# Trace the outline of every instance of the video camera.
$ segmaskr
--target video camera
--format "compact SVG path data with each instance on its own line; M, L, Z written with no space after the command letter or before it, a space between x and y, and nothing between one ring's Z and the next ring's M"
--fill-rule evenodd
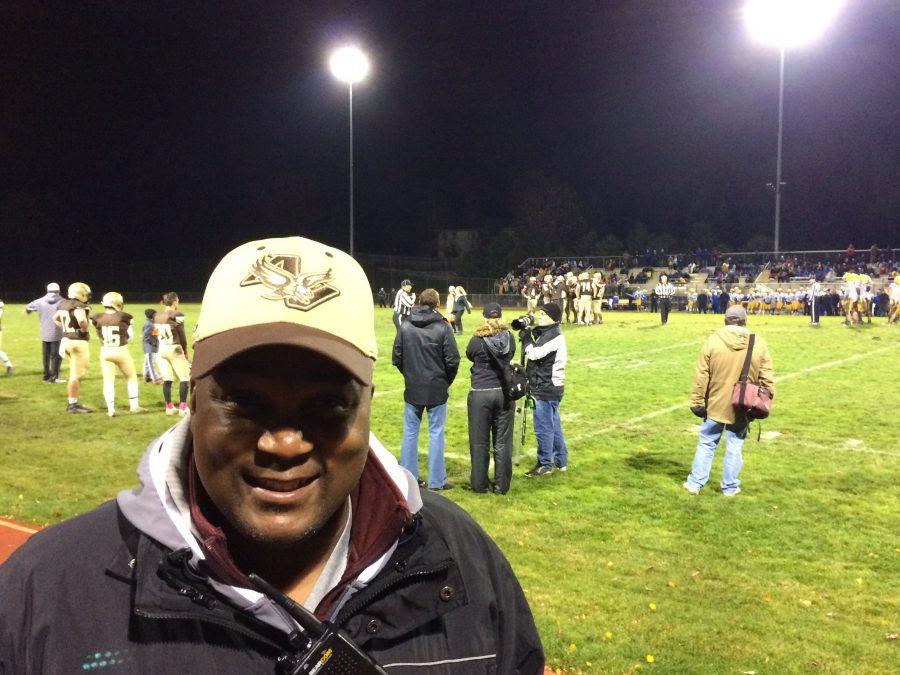
M251 573L250 578L254 585L284 609L301 627L287 638L295 651L283 654L278 658L277 672L292 675L342 675L350 673L357 675L387 675L386 671L359 648L342 632L329 622L322 623L309 611L283 594L257 575Z
M511 321L511 327L516 330L520 330L527 329L531 328L535 323L535 319L533 314L529 313L515 319Z

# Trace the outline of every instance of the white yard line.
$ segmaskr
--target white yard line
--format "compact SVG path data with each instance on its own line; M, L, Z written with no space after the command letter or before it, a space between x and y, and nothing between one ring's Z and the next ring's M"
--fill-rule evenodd
M855 361L888 351L895 349L897 345L891 345L863 353L856 354L842 359L827 362L782 375L775 378L776 382L779 382L813 372L818 370L832 367Z
M589 433L579 435L572 438L573 442L584 440L620 429L631 427L646 420L661 416L680 409L686 410L688 406L686 400L678 403L618 422L611 425ZM859 360L895 349L897 345L892 345L882 348L805 368L800 370L776 377L776 383L797 377L826 368L830 368ZM879 451L868 451L881 454ZM882 453L890 455L892 453Z
M0 526L6 527L11 529L25 533L33 534L39 531L36 529L29 528L5 521L0 520Z

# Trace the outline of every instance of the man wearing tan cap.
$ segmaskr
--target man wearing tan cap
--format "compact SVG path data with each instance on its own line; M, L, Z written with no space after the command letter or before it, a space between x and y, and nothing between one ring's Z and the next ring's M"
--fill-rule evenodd
M741 492L739 476L742 466L742 447L747 433L749 422L744 412L735 408L731 403L734 384L740 379L750 343L751 334L746 327L747 313L741 305L734 305L725 311L725 325L710 336L702 347L696 365L690 401L691 412L702 420L699 436L691 471L682 487L690 494L697 495L708 481L716 448L724 433L725 439L725 451L721 487L722 495L731 497ZM774 398L775 391L772 361L766 343L758 336L753 336L752 348L748 378L768 389Z
M527 602L505 558L472 519L440 495L423 490L371 434L369 427L376 345L370 287L359 265L343 252L306 239L293 237L250 242L230 252L215 269L206 289L194 338L191 413L150 445L138 469L141 485L87 514L36 534L0 568L0 672L73 672L111 664L136 672L253 673L292 672L306 652L309 636L283 608L290 603L248 578L256 573L283 594L339 628L376 662L424 672L436 664L464 664L459 672L541 673L543 654Z

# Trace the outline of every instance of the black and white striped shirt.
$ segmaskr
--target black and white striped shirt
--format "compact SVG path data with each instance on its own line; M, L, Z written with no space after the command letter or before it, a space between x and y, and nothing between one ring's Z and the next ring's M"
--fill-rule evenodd
M393 305L393 311L401 316L409 316L411 312L411 309L414 304L413 296L401 288L401 289L397 291Z
M655 293L658 297L663 298L669 298L675 294L675 289L673 285L668 282L664 284L660 282L656 285L655 289Z

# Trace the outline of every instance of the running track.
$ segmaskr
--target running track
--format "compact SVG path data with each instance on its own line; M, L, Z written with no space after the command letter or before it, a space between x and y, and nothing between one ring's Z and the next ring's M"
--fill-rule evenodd
M0 520L0 565L6 560L16 548L26 541L31 535L38 530L34 527L28 526L6 520Z

